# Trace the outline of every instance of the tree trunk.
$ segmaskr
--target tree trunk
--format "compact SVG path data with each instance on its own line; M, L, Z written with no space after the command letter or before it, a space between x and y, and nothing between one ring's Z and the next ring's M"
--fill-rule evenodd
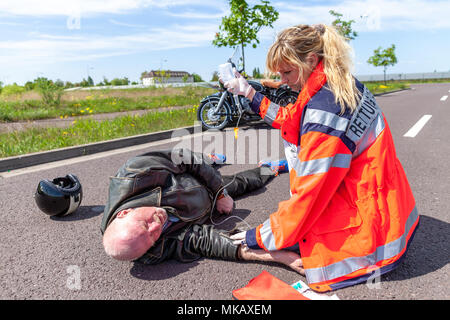
M244 45L245 44L241 43L242 55L243 70L245 73L245 60L244 49Z

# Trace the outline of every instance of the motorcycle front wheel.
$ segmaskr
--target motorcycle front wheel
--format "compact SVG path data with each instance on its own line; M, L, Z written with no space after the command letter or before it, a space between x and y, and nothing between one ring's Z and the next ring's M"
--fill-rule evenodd
M203 101L202 101L197 111L197 118L202 124L203 130L209 130L213 129L216 130L221 130L227 126L230 121L230 113L224 102L219 110L218 106L220 98L216 97L212 97L208 99Z

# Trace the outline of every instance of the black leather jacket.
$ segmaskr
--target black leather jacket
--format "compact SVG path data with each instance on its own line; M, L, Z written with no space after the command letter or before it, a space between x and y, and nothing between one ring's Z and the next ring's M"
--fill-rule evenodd
M220 172L213 168L211 160L201 154L185 149L169 150L155 151L131 158L120 168L115 176L110 178L110 183L108 199L104 212L101 227L102 234L119 211L129 208L144 206L153 206L165 208L168 213L180 219L164 230L157 242L137 261L148 264L155 264L167 259L174 258L183 262L193 261L203 256L227 259L236 259L237 248L228 237L211 226L204 224L209 218L212 211L213 198L222 188L222 178Z

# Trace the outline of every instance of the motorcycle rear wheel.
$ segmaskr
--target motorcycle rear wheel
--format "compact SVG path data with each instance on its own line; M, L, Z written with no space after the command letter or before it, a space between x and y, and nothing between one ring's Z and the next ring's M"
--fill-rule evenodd
M197 118L202 124L203 130L221 130L227 126L230 121L230 112L227 107L225 103L221 106L220 110L216 110L218 104L220 100L218 97L211 97L211 98L202 102L199 107L197 111Z
M292 104L295 103L298 97L299 93L294 91L288 91L280 94L275 97L274 98L272 101L277 104L284 107L285 106L288 104Z

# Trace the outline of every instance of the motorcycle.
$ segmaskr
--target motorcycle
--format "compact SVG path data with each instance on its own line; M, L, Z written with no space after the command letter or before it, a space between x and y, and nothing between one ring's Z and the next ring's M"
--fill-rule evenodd
M197 119L201 122L203 130L222 130L228 125L235 122L238 127L241 119L247 122L261 120L260 116L251 110L250 105L250 100L243 96L233 94L227 91L220 81L220 87L219 91L202 99L197 110ZM290 103L294 103L297 99L299 92L294 91L288 86L275 81L266 79L260 81L248 80L248 82L256 91L264 95L273 102L281 106L285 106ZM236 67L243 58L236 58L237 48L228 61L240 74L244 70Z

